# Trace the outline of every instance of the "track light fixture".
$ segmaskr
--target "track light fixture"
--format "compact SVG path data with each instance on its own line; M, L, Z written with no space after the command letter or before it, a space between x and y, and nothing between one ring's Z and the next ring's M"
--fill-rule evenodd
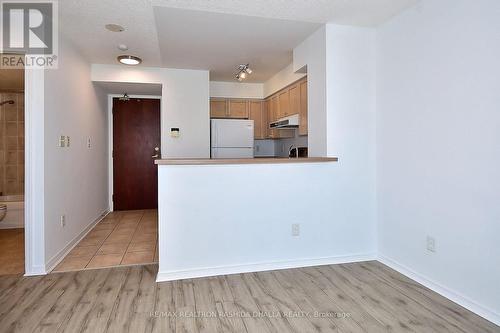
M240 64L237 69L238 71L236 75L236 79L240 82L247 78L247 74L250 75L253 71L250 69L249 64Z

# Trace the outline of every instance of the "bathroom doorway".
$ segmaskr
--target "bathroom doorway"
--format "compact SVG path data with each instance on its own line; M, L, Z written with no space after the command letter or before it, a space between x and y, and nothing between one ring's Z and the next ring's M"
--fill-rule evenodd
M23 274L25 266L24 217L24 181L25 177L24 158L25 145L24 134L24 69L10 69L0 68L0 275Z

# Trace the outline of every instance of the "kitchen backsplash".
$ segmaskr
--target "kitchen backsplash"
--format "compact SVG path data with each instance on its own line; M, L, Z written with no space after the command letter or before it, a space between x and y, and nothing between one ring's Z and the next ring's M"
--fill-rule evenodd
M275 152L275 144L274 140L255 140L254 143L254 156L259 157L274 157L276 153Z
M255 140L254 149L254 153L255 157L288 157L288 154L290 146L299 147L308 147L308 136L299 136L296 130L296 136L293 138L274 140Z

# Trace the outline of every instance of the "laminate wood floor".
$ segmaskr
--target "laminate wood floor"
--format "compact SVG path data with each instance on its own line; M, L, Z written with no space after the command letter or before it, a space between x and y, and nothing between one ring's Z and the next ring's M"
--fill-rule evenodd
M16 276L0 277L0 332L247 332L468 332L500 332L500 328L377 262L359 263L242 274L159 283L155 283L157 265L122 267L49 274L43 277L22 277Z

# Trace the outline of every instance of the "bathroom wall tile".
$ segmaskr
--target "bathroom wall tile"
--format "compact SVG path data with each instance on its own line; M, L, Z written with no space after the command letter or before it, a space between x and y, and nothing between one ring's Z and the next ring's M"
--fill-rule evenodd
M18 194L18 182L15 180L6 180L6 195L14 195Z
M24 122L19 122L18 125L18 136L20 137L24 137Z
M21 148L21 146L24 150L24 144L25 142L24 137L18 137L18 147Z
M17 108L13 107L6 107L4 108L5 116L5 120L8 121L17 121Z
M6 149L9 150L17 150L18 148L18 138L16 137L6 137L5 141L6 145Z
M25 117L24 111L24 107L18 107L17 110L17 119L20 121L24 121L24 115Z
M22 150L18 150L18 163L20 164L24 164L25 156L25 152Z
M5 176L7 180L17 180L17 166L6 166L5 172Z
M6 135L9 136L17 137L18 135L18 126L17 122L7 122L6 125Z
M7 151L7 153L5 155L5 164L8 165L17 165L18 161L18 155L17 151Z

